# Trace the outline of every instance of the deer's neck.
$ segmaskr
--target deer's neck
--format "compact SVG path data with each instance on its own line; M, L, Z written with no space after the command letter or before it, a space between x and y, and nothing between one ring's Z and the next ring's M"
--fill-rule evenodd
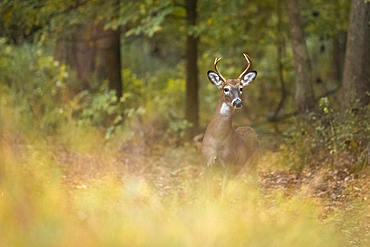
M220 98L218 104L217 108L213 117L209 125L212 129L213 133L217 133L218 137L222 139L228 136L229 132L233 130L232 128L232 124L233 116L235 112L235 109L227 104L225 102L222 98Z

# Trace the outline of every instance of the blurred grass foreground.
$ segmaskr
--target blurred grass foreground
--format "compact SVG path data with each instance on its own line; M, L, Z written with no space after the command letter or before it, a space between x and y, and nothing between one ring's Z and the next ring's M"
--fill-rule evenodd
M325 200L319 200L311 197L302 189L291 195L286 195L279 189L267 191L259 185L251 184L242 179L237 180L231 179L221 194L220 175L215 173L213 187L204 187L203 169L193 148L185 146L177 149L163 148L150 156L142 154L134 148L135 144L121 148L104 145L104 139L96 132L71 125L65 131L46 138L33 131L27 130L27 124L3 104L1 111L2 134L1 145L0 230L0 246L349 246L369 243L363 240L369 237L361 229L361 222L369 217L367 204L352 203L329 213L324 213Z
M84 173L74 174L73 181L69 181L62 175L60 166L53 153L45 144L32 140L27 140L27 145L11 145L6 139L2 146L3 163L6 164L1 189L0 211L2 224L0 238L1 246L339 246L342 241L341 235L330 220L323 221L319 219L320 209L313 200L300 197L285 198L277 191L267 196L258 189L248 186L244 181L230 181L223 196L217 193L211 196L201 183L190 177L177 177L177 186L163 178L163 184L157 188L144 174L132 174L126 171L121 174L107 173L84 182ZM101 162L105 166L110 166L114 159L108 153L108 159Z

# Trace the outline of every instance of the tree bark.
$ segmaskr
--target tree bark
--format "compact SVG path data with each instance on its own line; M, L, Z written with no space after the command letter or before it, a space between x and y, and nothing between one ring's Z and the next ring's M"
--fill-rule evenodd
M194 134L198 130L199 124L199 113L198 90L198 84L199 86L198 77L197 55L198 49L198 38L193 34L187 34L186 41L186 105L185 114L186 120L193 124L193 127L189 134L190 135ZM196 8L197 4L197 0L186 0L186 14L187 28L196 25L197 13Z
M313 87L312 80L312 74L311 67L306 44L305 39L301 18L299 7L298 0L286 0L288 12L293 52L295 64L296 82L296 87L295 100L298 107L300 113L303 114L308 110L313 110L315 106L315 100Z
M103 24L96 25L94 24L85 24L79 26L75 32L69 37L61 37L57 42L54 58L58 61L69 64L71 68L75 72L78 79L81 83L83 89L90 89L90 81L92 76L96 76L97 80L101 82L107 78L109 81L109 90L116 90L116 95L119 99L122 95L122 87L121 70L120 29L114 30L109 29L105 30Z
M278 0L277 3L277 15L278 19L277 30L277 61L278 67L277 65L278 75L279 81L281 85L281 98L279 103L274 113L274 119L278 119L277 118L280 111L283 107L285 102L287 93L283 73L283 48L284 44L282 32L282 19L281 15L282 9L282 0Z
M122 97L122 92L121 65L121 59L120 38L120 34L119 29L115 30L107 29L105 31L103 25L99 25L95 28L97 29L96 36L96 48L97 52L96 56L97 70L97 76L100 82L101 81L108 78L109 84L109 90L115 90L118 99Z
M68 61L70 65L72 70L76 72L77 77L82 84L83 89L90 89L90 83L89 83L91 75L95 72L95 57L96 53L95 48L91 41L93 36L94 30L93 25L89 24L85 24L79 26L72 36L71 43L71 47Z
M346 50L341 93L343 99L342 110L346 109L351 106L358 107L369 105L370 99L368 93L370 93L370 68L369 70L370 60L370 3L363 0L352 0L347 38Z
M332 43L333 47L332 56L332 77L338 85L342 81L343 67L344 60L345 46L344 41L341 40L340 34L338 34L334 37L333 38Z

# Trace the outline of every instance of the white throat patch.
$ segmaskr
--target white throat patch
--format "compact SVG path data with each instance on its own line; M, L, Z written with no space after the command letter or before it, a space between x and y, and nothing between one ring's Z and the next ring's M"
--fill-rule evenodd
M230 113L230 106L229 106L224 102L222 105L220 112L220 114L225 115L229 115Z

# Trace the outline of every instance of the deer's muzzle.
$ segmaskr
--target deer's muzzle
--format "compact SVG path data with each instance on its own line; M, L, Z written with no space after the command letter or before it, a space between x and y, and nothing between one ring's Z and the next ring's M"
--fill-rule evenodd
M234 99L232 103L233 107L237 109L238 108L242 107L242 100L239 98L235 98L237 99Z

